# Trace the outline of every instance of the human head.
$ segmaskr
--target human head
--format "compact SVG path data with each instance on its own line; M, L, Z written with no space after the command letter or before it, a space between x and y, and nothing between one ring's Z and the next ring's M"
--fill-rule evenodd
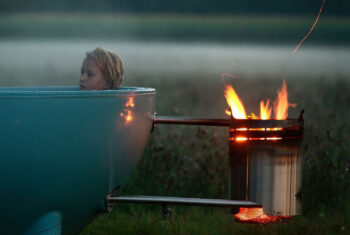
M92 51L86 53L86 57L83 62L81 70L80 83L80 88L84 90L94 90L113 89L117 89L121 83L123 78L124 69L123 68L123 63L120 57L116 54L100 47L98 47Z

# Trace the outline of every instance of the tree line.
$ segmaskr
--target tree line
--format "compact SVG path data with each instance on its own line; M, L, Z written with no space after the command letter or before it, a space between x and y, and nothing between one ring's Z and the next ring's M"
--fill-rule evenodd
M317 14L323 0L231 0L178 0L174 1L154 0L61 0L13 0L9 1L5 0L0 0L0 13L27 12L74 12L127 13L159 13L190 14L280 14L303 15ZM324 14L329 15L339 15L346 16L350 14L350 0L326 0L324 8Z

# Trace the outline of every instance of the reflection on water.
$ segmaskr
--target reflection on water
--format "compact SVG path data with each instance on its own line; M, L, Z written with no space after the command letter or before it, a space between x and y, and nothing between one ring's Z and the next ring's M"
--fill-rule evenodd
M163 74L165 79L167 74L192 75L196 78L203 75L212 75L226 73L256 78L263 77L325 77L350 76L350 67L346 65L350 59L350 48L344 47L309 47L305 43L296 54L292 54L295 45L286 45L280 46L228 44L223 45L212 43L175 43L153 42L84 41L78 40L56 41L52 40L40 41L20 40L10 41L2 40L0 44L0 58L1 86L14 85L74 85L78 82L70 78L78 78L81 64L86 51L91 50L98 46L102 46L119 53L124 58L127 79L132 79L133 74L141 74L147 76Z

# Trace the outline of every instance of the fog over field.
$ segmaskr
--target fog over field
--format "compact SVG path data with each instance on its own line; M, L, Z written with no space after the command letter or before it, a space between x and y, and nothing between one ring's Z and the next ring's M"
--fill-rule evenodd
M86 51L92 50L98 45L119 53L125 62L125 78L128 86L132 84L133 75L137 74L145 77L160 76L165 79L170 73L172 80L177 75L191 79L199 79L204 75L209 75L216 79L223 73L231 74L243 78L259 79L259 77L292 78L319 78L350 77L350 69L348 62L350 58L350 47L318 46L308 46L306 42L295 55L291 53L296 45L270 45L247 44L191 43L184 43L133 41L125 41L61 40L4 40L0 41L0 72L1 76L0 86L53 85L77 85L80 71L80 67Z

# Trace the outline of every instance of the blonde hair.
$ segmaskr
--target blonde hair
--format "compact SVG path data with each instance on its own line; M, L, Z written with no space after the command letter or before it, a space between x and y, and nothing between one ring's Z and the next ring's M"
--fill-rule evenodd
M104 76L108 89L117 89L121 83L123 79L123 75L124 71L122 59L115 53L109 51L101 47L98 47L92 51L86 53L86 58L90 60L94 61L97 66L101 71Z

